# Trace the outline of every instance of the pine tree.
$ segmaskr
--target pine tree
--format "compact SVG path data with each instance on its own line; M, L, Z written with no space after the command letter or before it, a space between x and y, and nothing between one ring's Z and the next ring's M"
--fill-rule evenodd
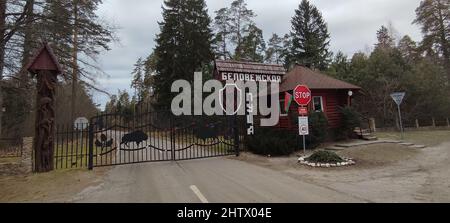
M391 35L388 29L384 26L382 26L377 32L377 39L378 41L375 46L377 47L375 48L386 49L392 49L395 45L395 41L394 39Z
M295 62L291 62L291 57L292 59L291 52L292 48L293 50L293 42L292 37L290 33L286 34L285 34L283 38L283 47L281 57L286 69L290 70L295 64Z
M251 25L255 25L252 19L257 15L253 11L247 8L247 3L243 0L237 0L233 1L229 10L229 15L231 27L230 26L231 38L232 42L236 45L236 51L240 50L239 48L242 44L243 38L249 33ZM239 59L238 57L234 59Z
M266 63L279 64L282 62L283 48L283 38L279 37L278 35L274 33L271 38L270 38L268 43L268 47L265 53L265 61Z
M135 64L134 67L133 72L131 73L133 76L131 87L132 88L135 90L135 95L133 96L137 97L137 100L140 101L142 100L144 92L144 73L143 75L145 65L143 60L141 59L143 58L139 58Z
M260 50L263 46L263 44L259 43L255 47L254 43L259 42L262 37L260 34L261 30L257 27L252 19L256 16L252 10L248 9L245 0L234 0L229 8L223 8L216 11L216 15L214 23L215 24L216 32L214 40L214 49L217 58L228 59L232 58L236 60L244 59L245 60L254 60L261 61L257 52L256 52L250 48L260 48L255 51ZM234 49L234 53L230 52L230 49ZM253 47L249 46L253 44Z
M211 45L212 41L212 32L210 28L211 19L209 18L204 0L165 0L163 10L163 21L159 23L161 31L156 40L157 44L155 51L155 55L158 59L156 64L155 91L156 101L155 106L161 108L169 108L174 94L171 93L171 86L174 81L182 79L193 81L194 72L199 71L213 60L213 54Z
M448 80L450 81L450 0L423 0L420 5L416 10L417 17L414 23L422 25L422 32L424 35L424 39L422 43L424 48L429 50L433 50L438 53L441 58L443 64L447 71Z
M262 30L252 24L249 26L247 35L243 37L241 44L237 46L234 58L237 60L245 60L255 62L263 62L264 58L265 48L266 48Z
M398 48L404 59L410 63L411 63L416 60L419 56L418 52L417 43L411 39L411 37L407 35L406 35L399 41Z
M151 102L152 101L152 97L154 93L155 77L156 68L157 60L156 55L153 53L151 53L144 62L144 69L143 88L144 88L143 93L143 101L147 102Z
M323 19L321 14L318 9L307 0L302 0L297 10L295 10L295 15L292 20L292 29L291 33L292 41L292 47L287 58L287 67L291 66L294 63L299 63L310 67L317 68L322 70L326 69L330 59L331 54L328 49L330 44L330 35L328 31L327 25Z
M102 2L102 0L92 0L88 1L80 0L51 0L47 0L43 10L43 19L40 25L42 30L39 35L44 39L53 43L55 52L64 68L66 74L70 74L72 85L72 118L75 118L74 114L78 89L76 89L81 83L95 89L95 87L87 82L92 82L95 78L93 70L98 71L97 66L93 65L91 61L95 62L97 56L104 50L109 50L109 44L113 39L113 29L101 22L96 14L98 7ZM82 76L87 81L82 80Z
M215 30L216 28L215 40L216 50L215 48L217 58L227 59L231 57L231 54L228 49L228 44L227 44L230 39L231 27L231 23L230 25L231 20L228 8L223 8L215 12L216 16L214 20Z
M350 69L350 64L348 59L346 55L341 51L339 51L335 56L329 67L328 72L331 75L339 79L343 80L347 80L348 77L349 79Z

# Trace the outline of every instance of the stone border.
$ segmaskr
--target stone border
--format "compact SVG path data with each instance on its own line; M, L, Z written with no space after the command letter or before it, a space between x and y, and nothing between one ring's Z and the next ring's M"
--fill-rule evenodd
M338 163L312 163L305 160L310 156L303 156L299 158L298 161L301 165L307 166L315 168L317 167L324 168L329 168L342 167L355 165L356 163L353 159L349 158L342 158L346 161Z

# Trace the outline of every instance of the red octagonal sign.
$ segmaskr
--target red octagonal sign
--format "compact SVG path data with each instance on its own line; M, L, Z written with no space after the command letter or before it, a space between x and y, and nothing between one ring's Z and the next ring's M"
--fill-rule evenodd
M294 100L301 106L306 106L311 102L312 98L311 90L306 86L302 85L298 85L294 90Z

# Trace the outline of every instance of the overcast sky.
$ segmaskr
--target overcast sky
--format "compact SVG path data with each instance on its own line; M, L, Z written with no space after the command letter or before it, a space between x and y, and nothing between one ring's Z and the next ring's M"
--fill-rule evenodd
M376 41L376 32L381 25L391 24L398 31L398 36L409 35L415 40L421 40L420 28L411 24L415 17L415 11L421 0L310 0L322 13L331 34L331 47L334 52L340 50L350 56L357 51L366 51L371 48ZM112 44L112 50L101 55L99 59L100 66L109 76L99 80L99 86L103 89L114 94L120 89L125 89L132 93L130 89L131 71L136 60L140 57L148 57L155 45L155 37L159 30L157 22L162 20L161 16L163 0L103 0L103 4L99 10L99 14L102 19L113 22L119 29L117 35L120 39L120 44ZM255 22L264 32L265 40L269 39L272 33L283 35L290 31L290 21L301 0L247 0L248 8L253 10L257 15ZM206 0L210 16L214 18L214 11L230 5L233 0ZM108 99L107 96L96 93L94 98L96 103L104 105Z

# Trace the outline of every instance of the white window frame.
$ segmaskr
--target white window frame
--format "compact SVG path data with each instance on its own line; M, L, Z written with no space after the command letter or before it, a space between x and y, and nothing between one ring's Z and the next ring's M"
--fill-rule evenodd
M325 112L323 100L323 96L314 96L313 99L313 111L316 112ZM320 111L315 108L315 98L320 98L321 109Z

